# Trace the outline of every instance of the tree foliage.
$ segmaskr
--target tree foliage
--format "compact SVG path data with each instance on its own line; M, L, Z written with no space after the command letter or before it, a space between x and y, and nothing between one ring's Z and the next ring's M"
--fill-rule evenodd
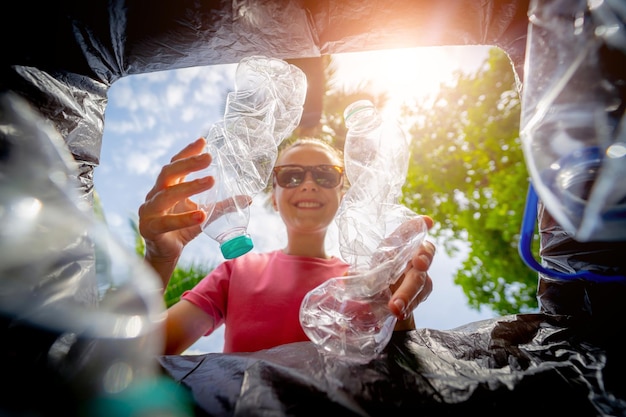
M466 242L469 247L469 254L455 276L455 283L462 287L471 307L477 309L486 304L501 315L537 309L536 289L538 275L528 268L519 257L517 246L528 184L528 176L519 138L520 103L515 77L509 59L500 49L493 48L484 64L473 75L457 71L454 84L440 86L440 91L433 99L413 103L404 107L402 119L408 128L412 140L410 165L406 184L403 190L403 203L415 211L432 216L439 225L432 232L438 244L451 254L457 251L459 242Z
M177 265L171 276L170 281L164 293L164 301L167 309L168 308L179 301L181 296L185 291L190 290L206 276L210 273L213 268L200 264L193 263L186 265Z

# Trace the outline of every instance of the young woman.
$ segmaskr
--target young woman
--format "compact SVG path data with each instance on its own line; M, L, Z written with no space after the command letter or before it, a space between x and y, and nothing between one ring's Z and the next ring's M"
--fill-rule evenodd
M237 258L226 261L217 267L194 288L183 295L180 301L167 310L165 354L180 354L204 335L208 335L221 325L226 324L224 352L247 352L270 348L283 344L308 340L299 323L299 309L304 296L311 290L327 280L344 274L350 266L341 260L326 254L324 243L327 231L337 212L344 192L343 158L335 148L318 139L301 139L283 150L278 157L273 176L272 204L286 225L287 245L282 249L264 253L251 252ZM161 277L165 288L185 246L200 233L206 215L188 197L213 187L214 178L206 177L186 182L185 175L206 168L211 162L211 156L203 152L205 141L201 137L173 157L170 164L164 166L154 186L139 209L139 229L146 243L145 259ZM388 308L398 317L397 330L414 328L412 310L429 295L432 289L432 282L427 272L436 248L426 241L417 252L396 285ZM433 221L426 216L427 226L432 227Z

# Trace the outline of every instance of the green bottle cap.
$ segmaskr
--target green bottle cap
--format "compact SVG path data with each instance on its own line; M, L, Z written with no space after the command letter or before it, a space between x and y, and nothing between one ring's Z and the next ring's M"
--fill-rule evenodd
M232 259L240 256L250 251L254 247L253 243L251 239L248 235L242 235L234 238L223 243L220 247L221 251L225 259Z

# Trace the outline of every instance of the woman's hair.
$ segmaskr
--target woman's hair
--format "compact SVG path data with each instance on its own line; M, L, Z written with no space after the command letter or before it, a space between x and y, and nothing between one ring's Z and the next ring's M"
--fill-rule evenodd
M335 159L335 163L340 166L343 166L344 164L343 152L325 140L313 137L303 137L297 139L294 141L283 146L279 151L277 161L287 151L302 145L312 145L321 147L328 151L331 156Z

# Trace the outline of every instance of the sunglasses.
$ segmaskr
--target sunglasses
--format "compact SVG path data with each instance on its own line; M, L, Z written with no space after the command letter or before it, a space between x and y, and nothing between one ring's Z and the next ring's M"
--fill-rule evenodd
M331 189L336 187L340 184L344 170L343 167L332 165L319 165L313 166L291 165L275 166L273 170L275 180L278 185L283 188L294 188L300 186L304 180L307 172L311 172L313 178L316 184L322 187Z

